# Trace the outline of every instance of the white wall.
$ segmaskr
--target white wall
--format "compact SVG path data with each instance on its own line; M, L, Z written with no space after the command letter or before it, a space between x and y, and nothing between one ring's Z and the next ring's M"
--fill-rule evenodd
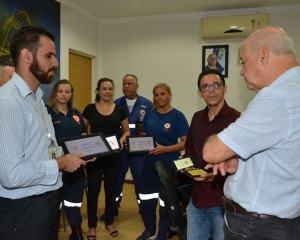
M203 41L200 36L201 17L211 15L213 13L206 13L187 15L164 16L143 18L133 18L106 20L101 20L101 77L109 77L115 80L116 87L115 98L122 96L121 87L122 76L127 73L134 73L139 79L140 86L139 94L152 99L152 89L155 84L159 82L165 82L170 85L173 93L172 105L183 112L190 122L194 112L205 107L203 100L198 97L196 84L198 76L202 68L202 45L208 45L229 44L229 74L226 80L228 87L228 91L226 95L227 102L233 107L240 111L244 111L247 105L253 98L255 93L247 90L243 79L239 74L241 66L237 66L237 60L238 48L241 46L243 39L236 39ZM247 14L259 12L269 12L269 25L277 25L283 28L294 40L299 57L300 55L300 34L296 23L300 22L300 4L288 9L271 8L239 10L239 14ZM238 14L233 9L232 11L214 12L213 15L227 15Z
M100 74L99 60L100 48L100 31L99 22L91 19L62 4L61 5L61 47L60 74L61 79L69 79L69 52L74 52L92 58L92 87L91 91L94 93L94 82L96 82ZM92 99L95 99L93 94Z

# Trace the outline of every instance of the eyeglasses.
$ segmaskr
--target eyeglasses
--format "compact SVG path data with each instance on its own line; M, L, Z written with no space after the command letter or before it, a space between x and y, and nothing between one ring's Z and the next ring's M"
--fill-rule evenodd
M222 82L214 82L210 84L204 84L201 86L200 86L199 90L202 92L208 92L212 86L213 90L221 89L224 85L224 83Z

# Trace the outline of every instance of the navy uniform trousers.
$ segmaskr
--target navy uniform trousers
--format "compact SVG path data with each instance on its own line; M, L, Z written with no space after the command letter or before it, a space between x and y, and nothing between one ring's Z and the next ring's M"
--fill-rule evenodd
M68 222L69 222L70 226L81 225L82 221L82 218L80 208L82 204L85 185L85 179L84 168L82 165L79 169L72 173L64 172L63 179L64 184L63 186L64 208Z
M122 197L123 186L126 174L129 168L130 168L131 173L134 181L136 198L138 202L139 205L140 201L139 198L140 182L140 178L144 164L144 154L128 154L126 148L127 147L124 147L121 154L122 154L122 163L121 168L118 179L117 193L116 200L116 208L119 208L121 203Z
M155 235L156 231L156 209L158 201L159 196L160 207L159 212L159 228L157 236L157 240L164 240L168 239L169 225L169 221L168 217L167 212L164 206L164 196L161 190L161 184L157 172L155 168L155 161L145 160L144 166L141 177L140 186L140 210L144 223L145 227L145 231L149 232L151 235ZM174 176L174 169L170 161L165 163L166 164Z

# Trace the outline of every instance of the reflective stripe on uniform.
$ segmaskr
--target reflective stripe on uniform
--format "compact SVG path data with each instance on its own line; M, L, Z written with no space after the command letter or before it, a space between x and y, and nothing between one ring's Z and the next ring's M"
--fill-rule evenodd
M129 124L129 128L130 128L134 129L136 125L134 124ZM122 128L121 125L120 128Z
M158 193L154 193L150 194L139 194L139 196L140 200L144 200L155 199L156 198L157 200L158 196Z
M67 207L81 207L82 203L83 202L77 203L75 203L64 200L64 205Z
M117 196L115 201L118 202L119 198L122 197L122 191L120 195L118 198Z
M165 207L165 205L164 201L160 199L159 202L160 202L160 206Z

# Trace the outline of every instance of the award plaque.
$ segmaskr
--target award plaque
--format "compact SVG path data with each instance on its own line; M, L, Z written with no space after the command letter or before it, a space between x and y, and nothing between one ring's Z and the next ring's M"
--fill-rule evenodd
M155 137L151 135L139 135L135 136L127 136L126 139L127 145L127 149L128 153L133 153L150 152L148 151L156 147L156 144Z
M207 175L208 173L202 169L192 169L194 170L189 170L184 172L189 176L193 178L193 177L197 177L201 175Z
M81 159L86 160L96 157L100 157L114 153L113 152L113 151L106 139L102 133L93 133L95 134L80 135L82 136L60 139L59 140L59 141L63 149L65 154L82 154L86 155Z
M182 171L183 169L183 174L184 173L190 177L193 178L193 177L197 177L201 175L206 175L208 174L205 170L197 168L197 167L193 158L191 157L187 157L182 159L174 160L172 162L174 167L176 171ZM185 171L184 170L187 168L192 168L192 169Z
M121 146L119 141L116 135L111 135L113 136L107 136L106 139L113 151L117 151L121 150Z
M187 157L185 158L180 159L176 160L173 160L172 162L174 167L176 171L184 170L186 168L191 167L195 167L195 163L192 157Z

